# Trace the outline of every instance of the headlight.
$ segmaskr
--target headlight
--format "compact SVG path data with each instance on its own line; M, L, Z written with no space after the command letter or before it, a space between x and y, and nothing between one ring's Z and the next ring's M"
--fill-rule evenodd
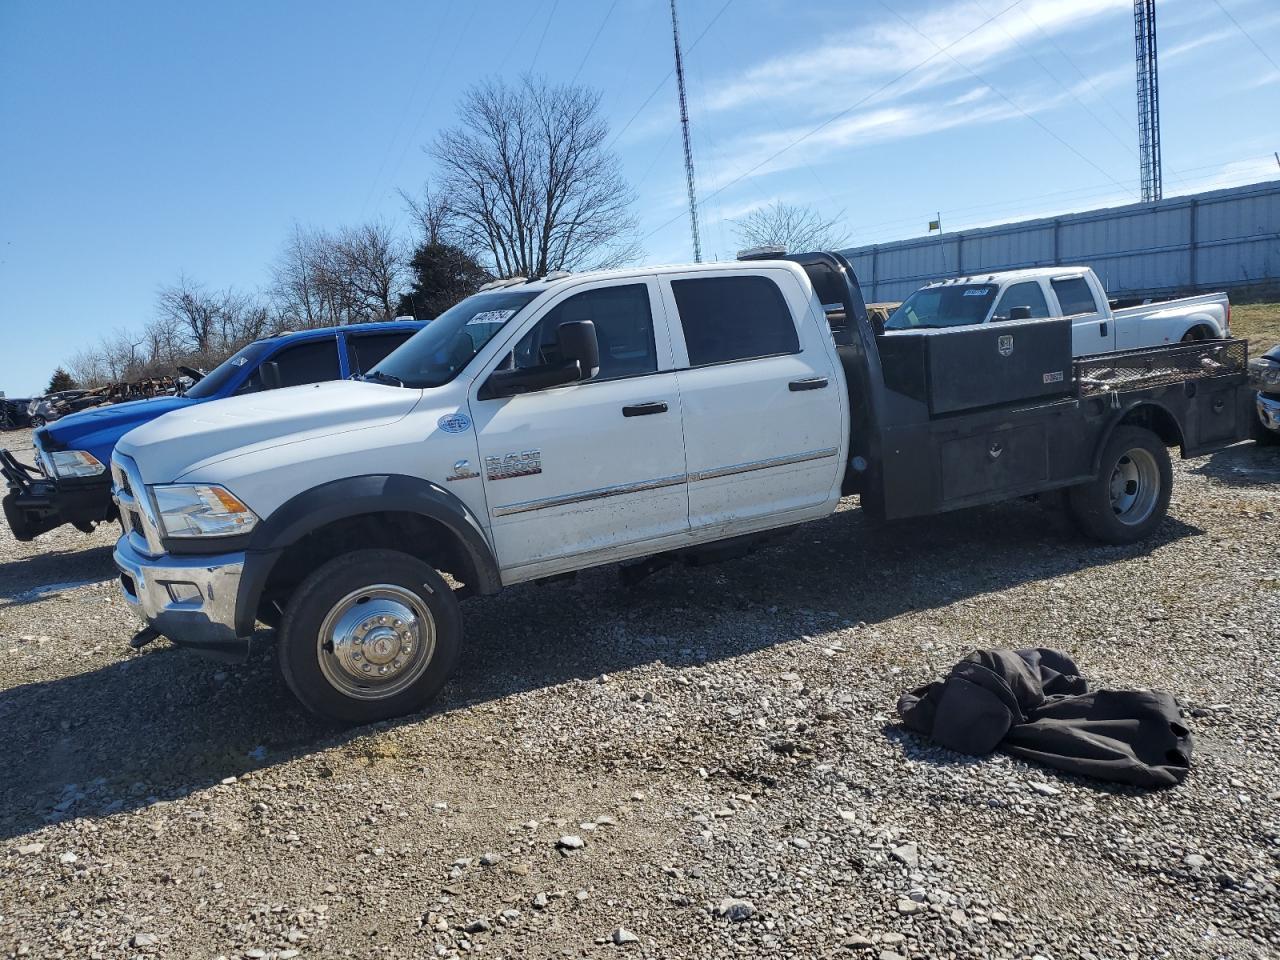
M1280 365L1272 364L1260 365L1256 370L1257 378L1263 385L1275 385L1280 384Z
M72 450L70 451L54 451L47 454L55 474L61 478L80 478L96 476L102 474L106 468L99 460L86 451Z
M173 537L193 537L222 536L246 533L256 525L258 519L251 509L223 487L217 485L174 484L156 486L152 488L163 534Z

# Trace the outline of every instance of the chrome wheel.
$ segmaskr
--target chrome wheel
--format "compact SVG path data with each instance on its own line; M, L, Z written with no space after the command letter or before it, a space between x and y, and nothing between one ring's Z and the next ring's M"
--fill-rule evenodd
M322 622L318 637L319 665L326 680L345 696L363 700L380 700L398 695L419 679L430 662L435 650L435 621L425 603L411 590L394 584L375 584L348 594L332 607Z
M1155 459L1148 450L1135 448L1124 453L1117 461L1112 472L1109 485L1110 505L1118 521L1128 525L1136 525L1145 521L1155 508L1160 492L1160 471Z

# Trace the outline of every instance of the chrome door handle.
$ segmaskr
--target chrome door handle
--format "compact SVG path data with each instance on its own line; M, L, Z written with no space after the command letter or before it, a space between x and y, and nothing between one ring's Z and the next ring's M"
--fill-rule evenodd
M666 402L656 401L625 406L621 409L624 417L631 417L644 416L665 413L668 409L668 405Z
M828 378L824 377L814 377L789 382L789 390L792 392L797 392L820 389L824 388L828 386Z

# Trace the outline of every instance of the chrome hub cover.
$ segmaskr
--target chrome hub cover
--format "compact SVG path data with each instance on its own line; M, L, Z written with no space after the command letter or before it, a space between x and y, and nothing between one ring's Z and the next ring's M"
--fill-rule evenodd
M415 593L398 585L378 584L348 594L332 607L322 623L318 639L318 655L322 672L330 683L345 695L360 699L383 699L400 693L420 677L431 659L435 640L434 621L428 608Z

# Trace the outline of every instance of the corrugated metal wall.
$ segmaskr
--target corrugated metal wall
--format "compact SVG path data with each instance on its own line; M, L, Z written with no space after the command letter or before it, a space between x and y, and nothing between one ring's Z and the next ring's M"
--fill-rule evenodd
M1037 266L1088 264L1097 272L1112 298L1136 298L1280 283L1280 180L1140 204L862 247L847 250L869 302L901 300L928 281L983 272Z

